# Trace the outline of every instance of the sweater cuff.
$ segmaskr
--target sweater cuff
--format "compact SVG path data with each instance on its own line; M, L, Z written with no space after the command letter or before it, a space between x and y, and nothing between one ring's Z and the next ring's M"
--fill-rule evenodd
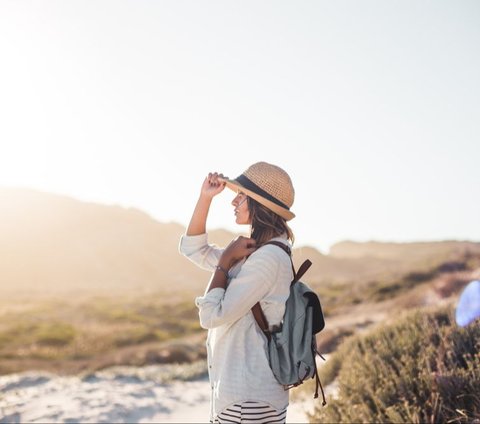
M221 301L223 298L225 293L225 289L223 288L218 287L211 290L203 296L195 298L195 305L199 308L200 308L206 304L211 304L218 305Z
M194 250L207 244L208 242L208 237L207 233L202 233L204 234L190 236L185 234L181 236L179 244L179 251L182 252Z

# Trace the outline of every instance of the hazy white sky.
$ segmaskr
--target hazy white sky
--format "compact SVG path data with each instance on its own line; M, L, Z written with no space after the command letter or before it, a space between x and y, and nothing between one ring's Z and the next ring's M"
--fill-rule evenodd
M395 241L455 239L480 240L480 1L424 1L244 1L139 1L42 1L0 0L0 186L27 187L71 196L81 200L140 208L162 222L172 221L187 224L205 174L214 169L234 178L252 163L261 160L281 165L291 176L296 189L294 229L298 245L313 245L325 251L332 244L343 239ZM208 226L237 230L230 202L234 194L226 191L215 200Z

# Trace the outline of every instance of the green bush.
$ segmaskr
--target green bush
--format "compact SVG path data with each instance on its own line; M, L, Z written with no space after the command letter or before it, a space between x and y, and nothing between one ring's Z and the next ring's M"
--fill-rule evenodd
M75 328L71 325L66 323L60 322L51 322L47 323L43 323L38 326L36 338L38 343L42 345L55 346L63 346L67 345L72 342L75 337L76 333Z
M456 327L452 311L443 309L435 311L416 311L390 325L385 325L366 335L360 335L348 339L328 361L322 373L322 378L326 384L337 377L338 385L338 395L336 399L330 399L326 407L317 407L310 418L314 422L441 422L450 423L471 422L480 418L480 325L478 321L466 328Z

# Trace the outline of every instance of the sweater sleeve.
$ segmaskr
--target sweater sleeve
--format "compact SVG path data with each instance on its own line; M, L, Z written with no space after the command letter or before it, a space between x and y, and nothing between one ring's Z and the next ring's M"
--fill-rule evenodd
M179 252L185 256L199 267L208 271L213 271L219 260L224 250L224 249L208 243L208 236L205 232L204 234L192 236L183 235L180 240L179 247Z
M226 290L222 288L215 288L201 297L196 298L195 302L199 310L200 323L203 328L209 329L234 322L245 315L248 311L270 291L276 279L279 267L279 254L284 254L281 250L272 246L266 246L253 253L243 265L238 275L234 278L232 278Z

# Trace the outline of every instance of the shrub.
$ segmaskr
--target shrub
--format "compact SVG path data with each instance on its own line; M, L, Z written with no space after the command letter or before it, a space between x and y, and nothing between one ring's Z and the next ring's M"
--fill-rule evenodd
M442 309L434 311L416 311L390 325L385 325L366 335L360 335L348 339L328 361L321 377L327 382L338 378L338 397L329 401L326 407L317 407L311 417L314 422L470 422L480 418L480 325L479 321L466 328L456 327L451 310Z
M118 347L133 345L150 342L166 340L168 338L168 334L160 330L150 329L146 327L132 327L134 328L125 329L120 332L116 334L114 344Z
M63 346L67 345L72 342L75 337L76 333L75 328L71 325L66 323L60 322L51 322L47 323L43 323L38 326L36 338L38 343L42 345L55 346Z

